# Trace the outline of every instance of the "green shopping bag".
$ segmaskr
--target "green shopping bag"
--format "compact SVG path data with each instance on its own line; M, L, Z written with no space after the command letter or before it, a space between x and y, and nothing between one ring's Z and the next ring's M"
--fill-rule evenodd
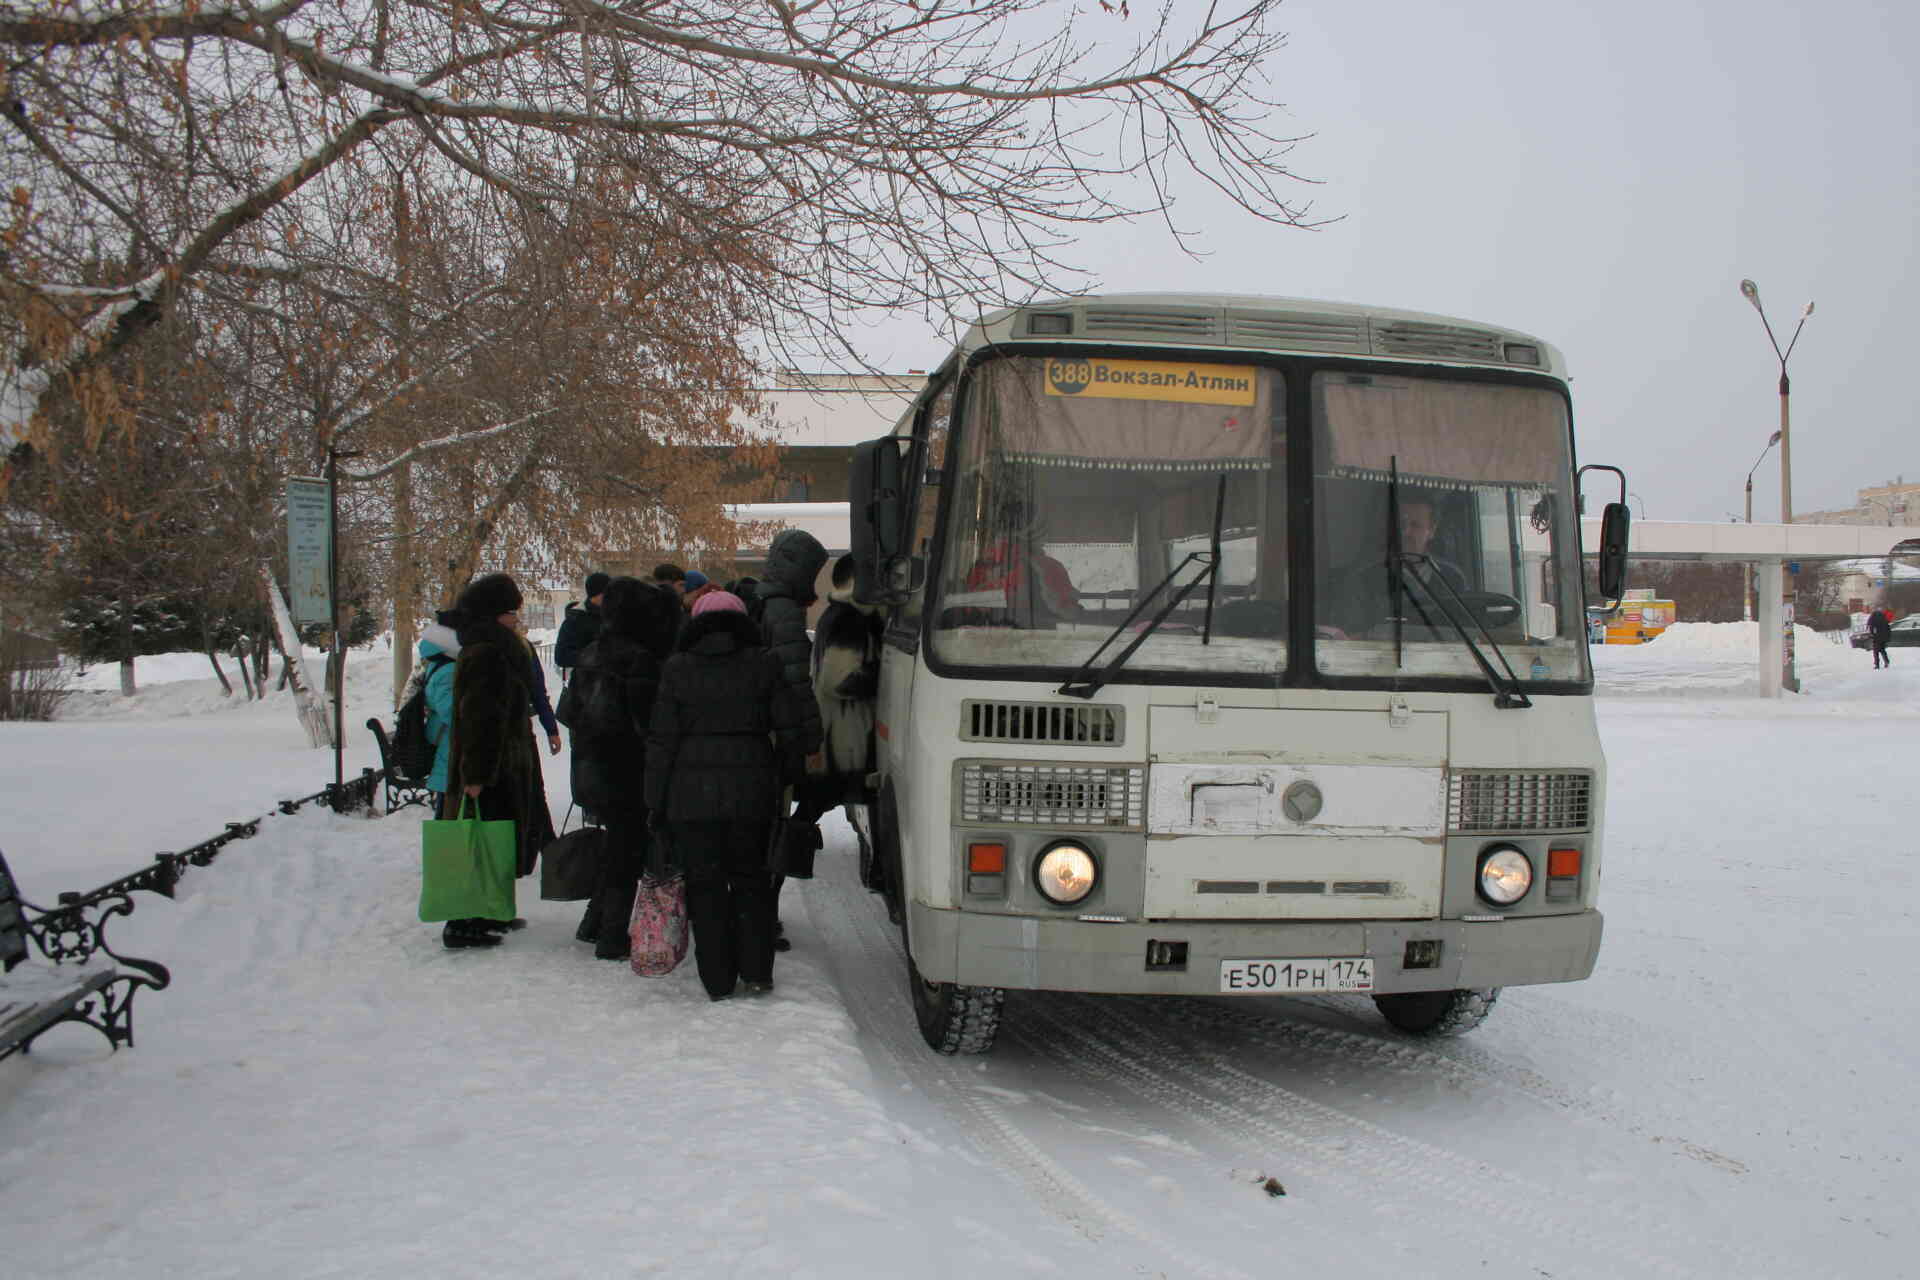
M473 918L512 920L515 914L515 884L517 865L515 824L510 820L484 821L466 815L473 798L464 797L456 820L429 820L422 824L422 885L418 918L427 922Z

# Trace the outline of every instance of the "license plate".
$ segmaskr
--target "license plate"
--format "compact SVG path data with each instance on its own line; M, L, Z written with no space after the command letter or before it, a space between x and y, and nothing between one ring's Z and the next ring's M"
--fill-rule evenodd
M1224 993L1298 993L1367 992L1373 989L1373 959L1364 958L1307 958L1226 960L1220 963L1220 991Z

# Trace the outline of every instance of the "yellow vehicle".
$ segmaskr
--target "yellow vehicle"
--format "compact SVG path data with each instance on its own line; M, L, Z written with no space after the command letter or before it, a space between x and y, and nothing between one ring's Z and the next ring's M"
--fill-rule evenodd
M1675 621L1676 607L1674 600L1654 599L1652 589L1628 590L1617 612L1607 618L1604 629L1604 644L1642 644L1654 640Z

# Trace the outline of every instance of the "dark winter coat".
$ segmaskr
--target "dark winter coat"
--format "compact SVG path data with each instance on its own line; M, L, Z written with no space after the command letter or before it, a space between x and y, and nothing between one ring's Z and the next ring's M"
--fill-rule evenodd
M711 610L690 622L680 638L680 649L664 665L647 740L645 795L648 808L673 824L722 821L760 822L774 819L778 788L798 777L803 766L802 707L771 654L761 646L758 630L743 613Z
M562 622L554 641L553 660L556 668L565 669L575 667L584 651L597 637L603 624L600 606L589 601L583 605L572 601L566 606Z
M1885 646L1890 639L1891 623L1885 611L1876 610L1870 614L1867 623L1867 629L1871 638L1876 645Z
M466 785L478 784L484 788L480 800L481 816L488 820L510 819L515 822L521 850L521 874L531 869L534 857L553 836L530 719L532 712L531 677L525 641L492 618L465 622L456 633L460 646L453 679L453 708L444 817L457 817Z
M801 733L804 754L810 755L820 748L821 724L811 685L812 651L806 625L807 608L816 600L815 583L828 558L825 548L812 535L801 530L786 530L776 536L769 548L767 564L756 590L756 616L768 647L778 660L783 678L803 707Z
M577 803L600 814L642 807L647 735L664 662L671 652L682 613L676 592L624 579L622 590L610 590L603 604L603 620L598 638L579 657L571 687L581 709L574 728L572 788Z
M878 609L853 602L851 587L831 590L829 604L816 623L812 655L813 686L822 721L823 749L828 775L865 775L872 767L872 739L880 650L881 619Z

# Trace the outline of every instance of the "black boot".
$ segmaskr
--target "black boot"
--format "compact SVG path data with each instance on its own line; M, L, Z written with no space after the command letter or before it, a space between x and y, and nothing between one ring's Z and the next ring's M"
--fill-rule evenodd
M592 943L598 940L600 933L600 913L596 901L590 901L576 930L575 940L586 943Z
M477 922L481 928L490 933L499 935L523 929L528 925L526 919L521 917L515 917L509 920L482 919Z
M502 940L500 936L481 927L488 922L474 919L448 920L443 930L443 945L449 949L482 948L499 946Z

